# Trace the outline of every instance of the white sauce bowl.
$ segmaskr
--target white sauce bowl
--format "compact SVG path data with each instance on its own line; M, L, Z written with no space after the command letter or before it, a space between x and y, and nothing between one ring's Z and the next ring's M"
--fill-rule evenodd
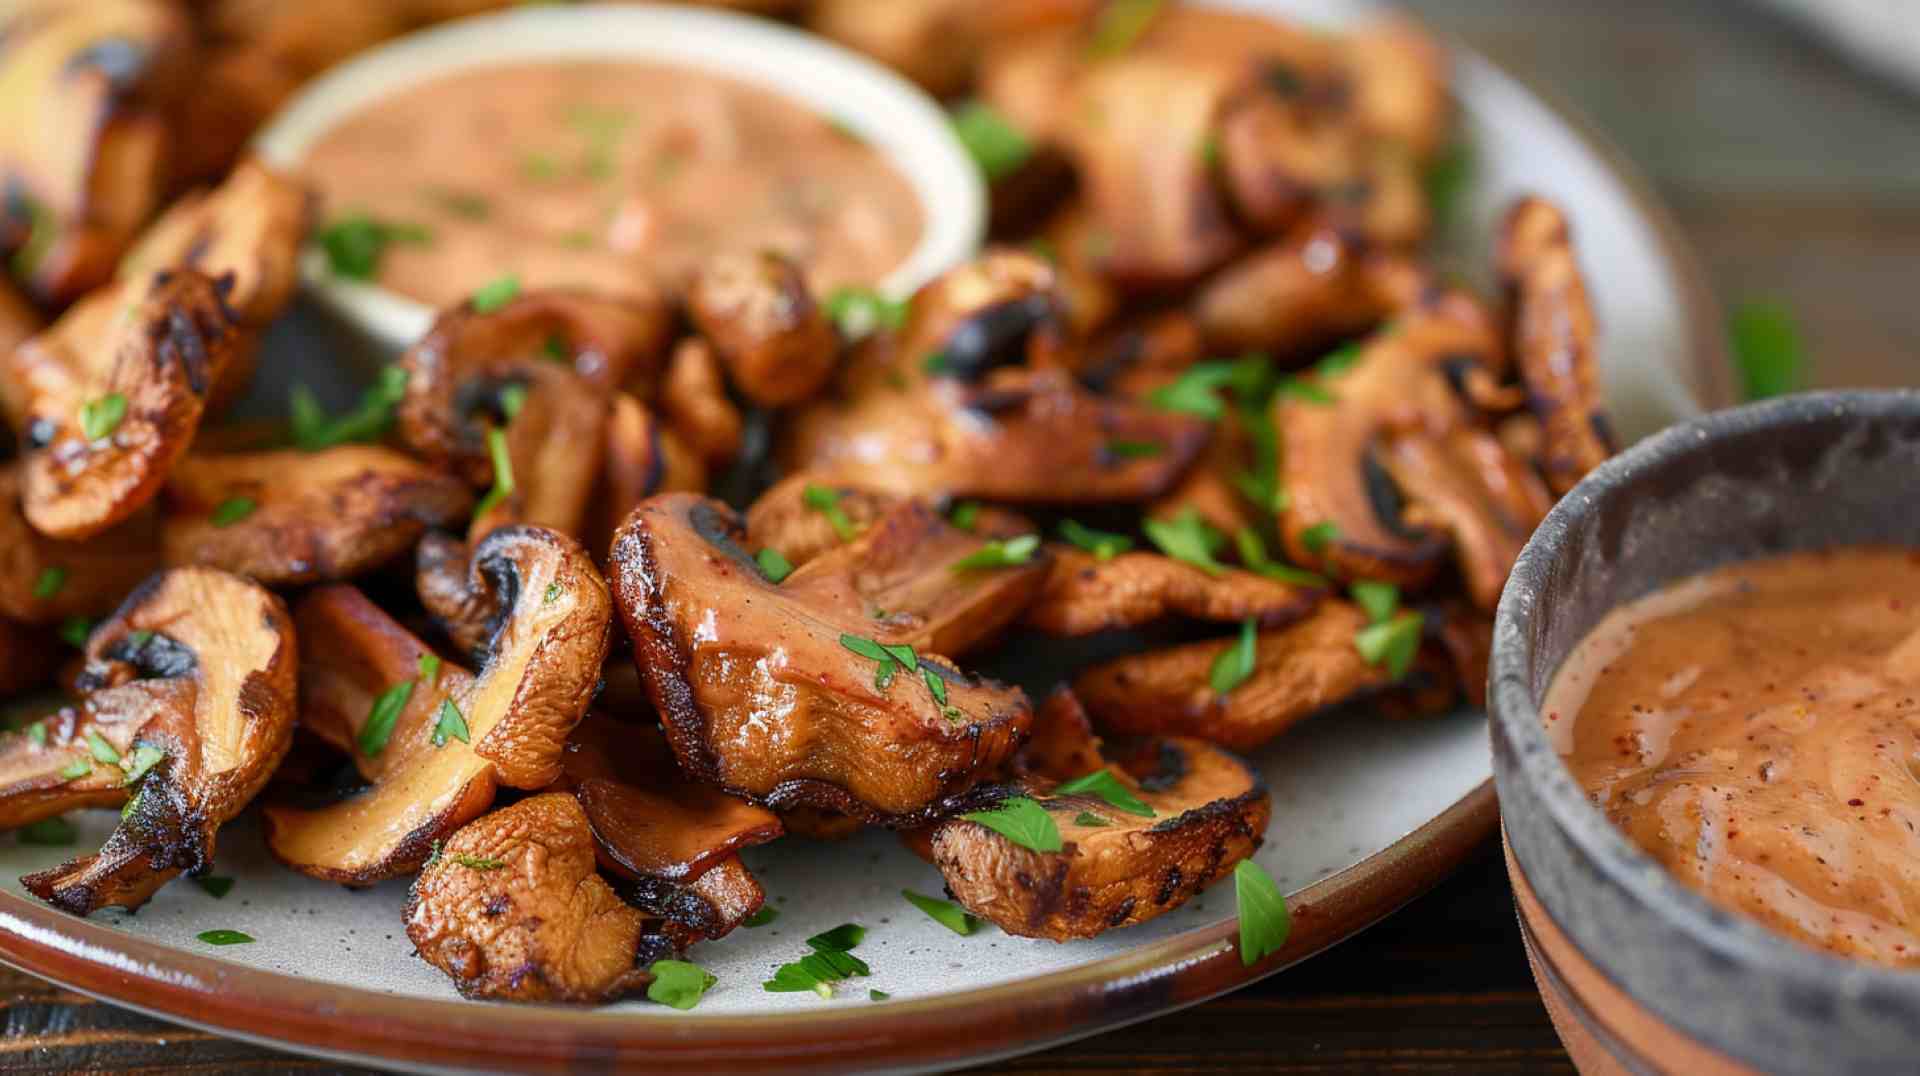
M920 241L877 286L891 296L903 296L976 250L986 230L985 186L938 104L913 85L884 67L817 37L764 19L681 7L604 4L531 6L470 18L395 39L342 64L306 85L255 137L252 149L271 165L294 171L327 131L379 99L456 72L511 63L555 59L635 61L700 68L768 89L845 125L877 149L913 188L925 217ZM425 304L370 283L338 277L329 270L323 252L312 246L302 256L302 281L307 290L337 315L387 349L403 349L424 334L437 312Z

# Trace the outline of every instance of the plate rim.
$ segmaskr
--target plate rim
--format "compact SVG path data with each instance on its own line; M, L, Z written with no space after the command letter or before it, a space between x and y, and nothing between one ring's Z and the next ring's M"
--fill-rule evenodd
M1496 831L1498 809L1491 777L1394 843L1293 895L1294 931L1285 948L1249 968L1239 962L1233 919L1212 924L1079 967L964 992L874 1006L841 1006L780 1015L730 1014L670 1020L544 1005L474 1004L465 1000L401 996L322 982L193 954L73 916L9 892L0 892L0 962L86 995L177 1024L297 1054L418 1071L556 1072L662 1060L725 1066L727 1071L827 1072L925 1070L986 1062L1046 1048L1194 1005L1269 976L1356 934L1432 888ZM1455 62L1474 62L1532 97L1596 159L1652 233L1657 252L1672 270L1686 338L1683 372L1701 405L1709 410L1733 402L1731 355L1713 289L1670 211L1627 157L1560 97L1446 34Z

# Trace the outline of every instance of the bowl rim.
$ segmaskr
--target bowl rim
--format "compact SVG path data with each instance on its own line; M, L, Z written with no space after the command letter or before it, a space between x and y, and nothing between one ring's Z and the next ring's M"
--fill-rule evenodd
M353 57L307 83L256 133L249 147L271 166L296 169L319 138L376 101L442 77L499 66L563 59L645 63L699 69L767 91L844 125L878 151L911 188L922 211L922 232L913 249L874 286L889 297L902 297L978 249L987 228L987 195L984 181L936 102L904 77L849 49L783 24L730 12L677 6L606 4L532 5L457 19L395 38ZM423 333L437 312L432 306L375 284L344 279L329 272L323 254L310 244L301 257L302 286L334 313L388 344L407 345Z
M1547 813L1556 831L1603 877L1652 914L1672 923L1710 952L1759 974L1818 989L1855 993L1863 989L1897 992L1920 1002L1920 974L1829 955L1765 927L1756 920L1713 903L1682 883L1605 818L1589 799L1549 741L1531 692L1529 630L1537 617L1551 615L1545 603L1534 601L1572 533L1627 491L1647 468L1714 449L1728 437L1830 420L1839 416L1920 418L1920 389L1808 391L1703 414L1660 431L1601 464L1555 505L1521 552L1495 614L1488 700L1491 733L1514 749L1496 753L1496 783L1521 782ZM1541 906L1584 956L1623 989L1628 989L1609 965L1608 953L1588 951L1555 915L1547 894L1535 887ZM1512 857L1524 875L1527 867L1524 844L1515 843Z

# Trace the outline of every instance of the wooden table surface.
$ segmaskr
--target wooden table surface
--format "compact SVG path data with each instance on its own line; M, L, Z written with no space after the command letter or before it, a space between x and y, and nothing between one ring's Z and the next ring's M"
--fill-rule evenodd
M1811 351L1816 385L1888 385L1920 382L1920 308L1910 279L1920 251L1920 98L1860 74L1790 23L1730 0L1412 0L1409 6L1574 107L1636 160L1670 202L1724 301L1779 301L1796 313ZM1000 1066L1015 1072L1549 1072L1570 1070L1530 980L1497 850L1489 848L1438 889L1374 930L1306 964L1227 998ZM338 1066L288 1056L147 1020L0 968L0 1069L7 1071L225 1072L338 1071Z

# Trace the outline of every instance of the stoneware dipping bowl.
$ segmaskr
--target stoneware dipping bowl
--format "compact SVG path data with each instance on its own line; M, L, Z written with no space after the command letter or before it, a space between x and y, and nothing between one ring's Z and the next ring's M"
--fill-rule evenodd
M938 104L902 76L821 38L758 17L664 5L542 5L467 18L404 36L359 55L306 85L257 135L252 146L268 163L296 170L312 145L336 125L394 92L465 70L544 60L637 61L705 69L773 91L841 124L877 149L908 183L921 204L924 221L920 242L876 285L887 294L902 296L974 252L986 230L985 186ZM331 274L319 249L310 247L302 261L302 284L323 306L386 350L398 350L413 343L429 326L436 311L404 295Z
M1737 560L1852 543L1920 546L1920 391L1809 393L1708 415L1655 435L1597 469L1555 507L1521 555L1498 609L1490 677L1494 765L1512 879L1535 974L1561 1035L1583 1072L1874 1073L1911 1070L1920 1060L1920 975L1829 957L1710 904L1679 883L1607 821L1573 779L1543 731L1538 705L1561 661L1607 611L1671 582Z

